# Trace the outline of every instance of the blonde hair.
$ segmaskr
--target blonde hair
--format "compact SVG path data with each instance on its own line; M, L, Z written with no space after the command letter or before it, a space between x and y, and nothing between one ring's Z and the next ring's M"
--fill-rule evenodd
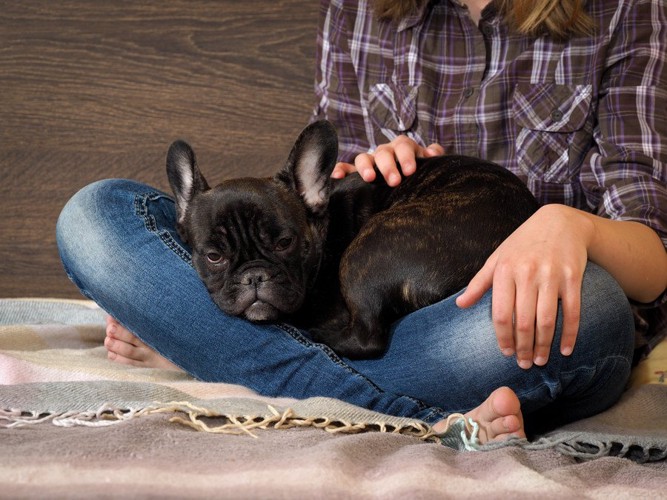
M497 0L499 11L512 28L518 33L535 36L546 33L555 38L566 38L571 35L584 35L592 33L593 22L584 9L585 0ZM415 13L430 0L373 0L375 12L379 18L397 22L407 16Z

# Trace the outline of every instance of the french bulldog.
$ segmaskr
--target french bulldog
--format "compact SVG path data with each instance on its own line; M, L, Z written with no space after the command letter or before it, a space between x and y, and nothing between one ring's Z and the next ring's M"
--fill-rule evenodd
M225 313L257 322L285 321L308 331L314 341L326 344L341 357L368 358L381 356L390 341L390 326L395 320L411 312L434 303L464 288L498 245L539 208L537 202L525 185L514 175L496 164L469 157L452 155L418 160L418 170L392 189L382 178L367 184L356 173L337 181L330 177L339 153L336 130L328 121L318 121L305 128L296 141L283 168L272 178L242 178L226 180L211 189L200 171L192 148L182 140L172 143L167 156L167 174L175 197L178 234L191 249L193 264L214 301Z

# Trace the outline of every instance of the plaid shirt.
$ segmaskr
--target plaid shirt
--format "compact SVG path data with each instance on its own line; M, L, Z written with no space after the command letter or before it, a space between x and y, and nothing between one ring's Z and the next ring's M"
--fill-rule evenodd
M587 9L596 24L594 36L577 36L565 41L519 35L510 31L491 3L483 12L478 26L474 24L466 8L454 0L431 1L419 12L397 25L374 18L368 0L322 0L318 40L315 117L331 119L339 131L341 161L350 161L361 152L369 151L403 133L422 145L439 142L447 152L481 157L499 163L522 179L541 203L562 203L609 218L638 221L654 229L667 246L667 16L664 0L588 0ZM667 334L667 293L638 315L638 325L650 347Z

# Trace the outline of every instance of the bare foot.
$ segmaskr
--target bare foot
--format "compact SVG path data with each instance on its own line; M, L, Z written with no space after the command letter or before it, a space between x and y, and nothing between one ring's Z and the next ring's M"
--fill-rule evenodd
M478 437L481 445L493 441L502 441L514 437L522 438L526 437L519 399L509 387L500 387L493 392L482 404L464 415L473 419L479 424L480 428ZM433 426L435 432L442 432L446 430L446 421L442 420Z
M155 368L182 371L179 367L157 353L119 323L109 315L106 321L106 336L104 344L108 352L108 359L123 364L147 368Z

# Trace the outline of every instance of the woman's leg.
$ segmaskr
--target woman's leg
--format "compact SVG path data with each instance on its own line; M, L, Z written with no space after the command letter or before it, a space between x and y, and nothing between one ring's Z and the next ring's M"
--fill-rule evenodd
M200 380L242 384L264 395L296 397L329 396L381 412L435 422L447 414L442 409L423 404L416 399L383 391L371 380L357 372L326 348L313 343L298 330L285 325L260 325L225 315L213 302L190 262L189 250L180 242L175 230L175 213L173 201L166 195L150 187L132 181L110 180L96 183L83 189L73 197L63 210L58 222L57 237L61 257L67 272L83 294L92 299L144 342L170 361Z
M574 356L562 358L554 352L548 366L524 371L499 353L489 319L489 295L476 307L461 311L452 298L417 312L397 323L388 353L381 359L350 363L335 356L327 348L313 344L297 330L286 326L255 325L223 314L209 298L205 288L190 265L188 252L175 235L173 202L166 196L148 187L128 181L102 181L79 192L65 208L58 225L58 240L65 268L81 290L162 355L200 379L244 384L264 394L303 397L322 395L334 397L378 411L432 421L451 411L465 411L480 405L496 387L509 383L533 412L559 398L577 398L601 384L601 372L614 358L604 340L582 321L582 330ZM601 275L602 288L612 290L614 311L624 311L613 282L605 279L606 274L593 267L593 277ZM609 375L618 380L628 376L622 361ZM588 344L604 344L595 352L581 337L590 336ZM612 390L607 405L618 397L624 381L618 391ZM587 415L604 408L586 406ZM585 301L585 315L596 307ZM590 380L581 382L580 371L584 371ZM613 334L625 339L616 325ZM583 296L590 287L589 271ZM606 311L598 316L607 324Z
M446 401L448 410L464 413L482 402L494 388L503 385L512 388L519 397L528 428L541 431L547 428L593 415L606 409L616 402L624 390L630 374L634 340L634 322L629 303L616 281L599 266L589 263L585 272L582 288L581 320L574 352L566 357L559 353L562 316L560 312L548 363L544 366L534 366L526 370L518 367L515 356L507 357L501 354L497 343L491 318L491 293L487 293L475 307L462 310L455 305L455 296L411 314L395 324L390 348L380 364L368 360L351 362L353 367L377 382L384 390L413 396L431 405ZM420 366L419 370L400 370L386 368L407 365Z

